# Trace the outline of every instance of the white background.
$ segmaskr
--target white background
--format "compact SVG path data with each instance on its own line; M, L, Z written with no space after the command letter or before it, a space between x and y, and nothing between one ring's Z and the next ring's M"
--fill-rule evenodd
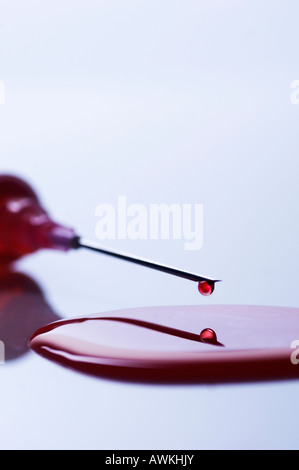
M56 0L39 2L35 0L1 0L0 35L0 78L6 86L6 103L0 106L0 147L1 171L18 174L32 183L55 218L72 226L83 236L95 239L95 208L102 202L114 204L119 195L126 195L129 203L202 203L204 207L204 247L198 252L184 251L182 241L113 241L114 247L223 280L210 299L200 297L191 283L89 253L39 253L22 261L19 268L34 278L44 290L54 311L65 317L139 306L203 304L254 304L295 307L299 305L297 266L298 254L298 134L299 106L291 103L291 83L298 78L298 5L296 1L220 0L203 1L151 0ZM298 448L298 386L297 382L206 387L160 387L123 384L85 377L52 364L30 352L21 359L1 366L0 448L135 449Z

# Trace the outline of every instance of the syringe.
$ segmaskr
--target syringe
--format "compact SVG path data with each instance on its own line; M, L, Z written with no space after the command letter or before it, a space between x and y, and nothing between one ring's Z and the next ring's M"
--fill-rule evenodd
M211 278L188 272L126 253L101 246L96 243L86 240L76 234L75 230L54 222L47 212L42 206L37 195L30 185L23 180L13 175L0 175L0 263L10 263L26 255L34 253L42 249L52 249L67 252L74 249L84 248L162 272L182 278L197 282L199 291L203 295L209 295L213 292L215 283L220 281Z

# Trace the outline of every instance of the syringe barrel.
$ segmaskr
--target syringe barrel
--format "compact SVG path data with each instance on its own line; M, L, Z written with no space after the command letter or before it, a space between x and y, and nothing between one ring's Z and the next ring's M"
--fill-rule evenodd
M11 176L2 175L0 178L0 263L4 263L11 262L25 255L36 252L41 249L52 249L66 251L72 248L72 241L76 235L74 230L55 223L41 205L34 191L24 182L18 178Z

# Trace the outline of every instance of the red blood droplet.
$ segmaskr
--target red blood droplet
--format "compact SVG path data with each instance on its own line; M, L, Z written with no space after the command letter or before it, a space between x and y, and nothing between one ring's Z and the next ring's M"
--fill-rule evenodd
M211 328L207 328L201 331L200 336L201 341L209 343L213 343L213 344L217 343L217 336L214 330L210 329Z
M212 294L214 290L214 282L208 281L200 281L198 285L198 289L201 294L205 296L208 296Z

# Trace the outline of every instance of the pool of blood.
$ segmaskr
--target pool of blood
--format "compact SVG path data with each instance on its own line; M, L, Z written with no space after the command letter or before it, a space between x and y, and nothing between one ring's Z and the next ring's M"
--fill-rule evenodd
M294 351L290 345L299 338L299 309L278 307L225 305L210 305L208 306L173 306L130 309L57 321L39 329L31 338L29 345L33 351L46 358L68 368L102 378L147 383L188 384L221 383L299 379L299 366L292 363L291 356Z

